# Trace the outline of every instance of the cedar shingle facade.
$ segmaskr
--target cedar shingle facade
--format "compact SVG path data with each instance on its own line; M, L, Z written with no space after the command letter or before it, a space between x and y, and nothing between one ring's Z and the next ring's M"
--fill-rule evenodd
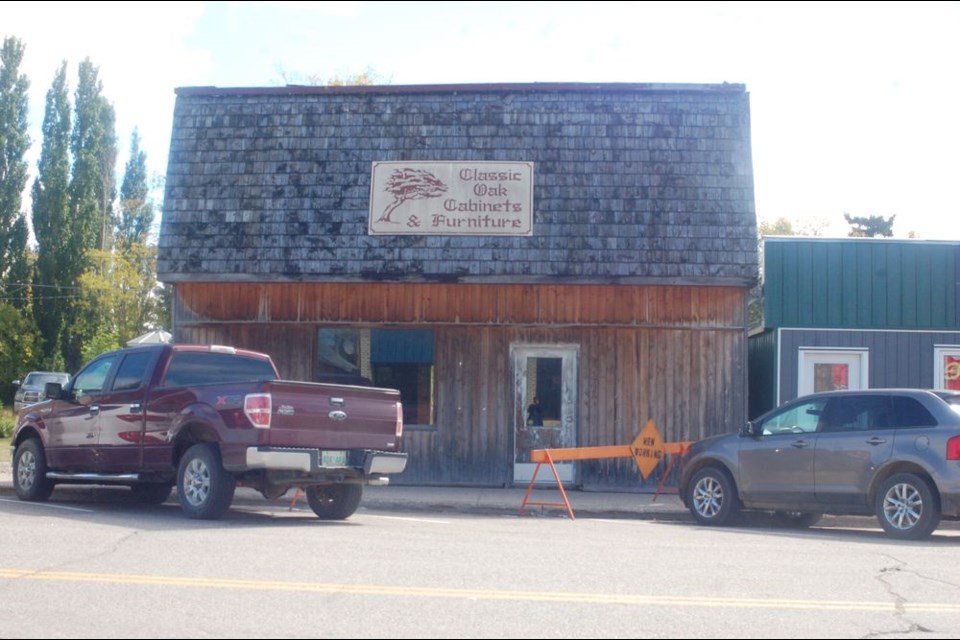
M627 444L650 417L668 440L690 439L735 428L746 415L746 294L757 277L757 246L750 147L749 99L742 85L536 84L235 89L185 88L177 92L158 259L159 279L175 286L175 340L221 342L267 350L275 356L285 377L317 378L318 331L333 327L429 329L434 337L433 424L407 430L412 465L400 481L497 485L512 482L522 411L514 348L563 346L576 352L575 440L563 446ZM368 235L371 163L399 161L519 161L533 164L533 232L532 236ZM640 485L630 461L582 462L574 477L583 485Z

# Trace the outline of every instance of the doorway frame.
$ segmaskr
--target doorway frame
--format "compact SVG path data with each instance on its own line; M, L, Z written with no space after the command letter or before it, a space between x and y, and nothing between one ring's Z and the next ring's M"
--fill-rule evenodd
M529 484L537 464L530 462L518 462L518 426L525 426L527 405L533 400L527 396L527 362L529 358L561 358L561 425L564 448L578 446L578 419L579 397L578 392L580 345L564 343L552 344L516 342L510 344L510 357L513 385L513 419L509 425L511 445L510 452L511 475L513 484ZM562 484L571 484L575 482L577 468L574 462L554 463ZM537 474L536 485L556 482L551 472Z

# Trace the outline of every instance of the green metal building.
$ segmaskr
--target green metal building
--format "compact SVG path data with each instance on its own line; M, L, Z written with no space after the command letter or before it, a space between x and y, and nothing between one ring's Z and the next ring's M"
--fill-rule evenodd
M765 237L763 257L763 325L752 332L749 341L749 413L752 418L786 401L811 392L842 388L920 387L960 389L960 307L957 302L960 285L960 242L859 238Z

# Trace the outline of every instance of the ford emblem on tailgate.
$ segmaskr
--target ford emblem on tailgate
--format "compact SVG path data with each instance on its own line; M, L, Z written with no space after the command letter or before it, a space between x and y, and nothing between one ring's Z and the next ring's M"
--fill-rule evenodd
M341 421L345 420L347 416L346 412L339 410L334 410L328 414L331 419L335 421Z

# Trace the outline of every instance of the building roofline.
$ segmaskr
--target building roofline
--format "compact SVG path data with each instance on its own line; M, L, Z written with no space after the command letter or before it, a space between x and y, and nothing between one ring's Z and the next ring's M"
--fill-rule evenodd
M960 245L960 240L945 240L914 238L872 237L831 237L809 236L771 235L762 235L763 241L784 242L842 243L850 242L885 243L894 243L903 244L914 243L951 245L955 246Z
M682 83L561 83L545 82L541 83L445 84L399 85L359 85L325 86L293 85L270 87L227 87L205 86L179 87L175 89L176 96L266 95L358 95L391 94L454 93L543 92L691 92L746 93L745 84L730 83L714 84Z

